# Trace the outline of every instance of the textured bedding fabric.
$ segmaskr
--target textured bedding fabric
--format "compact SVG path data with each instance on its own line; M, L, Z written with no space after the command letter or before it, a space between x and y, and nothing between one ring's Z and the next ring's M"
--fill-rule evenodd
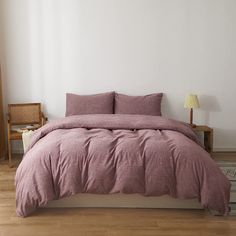
M230 183L200 144L195 134L187 124L157 116L133 115L82 115L69 117L47 124L34 133L29 148L17 170L15 179L16 187L16 211L18 216L26 217L37 208L45 205L49 201L73 195L79 193L94 193L98 194L117 193L137 193L147 196L157 196L168 194L173 197L183 199L198 198L203 207L216 210L221 214L227 214L229 210L228 205L230 190Z
M79 115L90 114L113 114L114 98L114 92L106 92L108 93L104 93L89 95L79 95L68 93L66 95L66 112L65 116Z
M115 114L129 114L144 115L148 115L161 116L161 103L163 95L162 93L156 93L143 96L129 96L124 94L116 93L115 94L115 102L114 106Z

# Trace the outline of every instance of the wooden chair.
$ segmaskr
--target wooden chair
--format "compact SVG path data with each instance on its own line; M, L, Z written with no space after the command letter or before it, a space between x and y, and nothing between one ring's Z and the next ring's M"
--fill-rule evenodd
M44 115L41 110L41 104L39 103L26 103L22 104L8 104L7 124L8 138L8 148L9 166L12 167L11 145L11 140L22 140L22 133L12 130L12 126L16 126L23 125L21 126L32 125L38 125L38 127L40 127L46 123L47 119Z

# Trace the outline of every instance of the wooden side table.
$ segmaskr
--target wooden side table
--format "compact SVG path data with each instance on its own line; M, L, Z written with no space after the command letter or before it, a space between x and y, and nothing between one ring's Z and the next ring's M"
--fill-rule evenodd
M207 126L198 126L198 124L195 128L194 126L193 129L195 132L203 132L204 138L203 136L204 140L204 144L206 151L210 153L210 155L212 155L213 149L213 129Z

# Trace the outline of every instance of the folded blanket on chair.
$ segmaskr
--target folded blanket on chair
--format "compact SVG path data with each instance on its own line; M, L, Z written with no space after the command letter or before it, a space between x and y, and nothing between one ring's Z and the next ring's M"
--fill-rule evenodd
M32 136L34 132L35 131L29 130L31 131L24 131L22 134L22 138L23 144L24 154L28 148L30 143L30 139Z

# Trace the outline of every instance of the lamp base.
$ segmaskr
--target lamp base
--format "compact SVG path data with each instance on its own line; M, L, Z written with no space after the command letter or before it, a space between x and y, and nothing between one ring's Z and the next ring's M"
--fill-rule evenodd
M191 124L190 123L191 127L195 128L197 125L195 124Z

